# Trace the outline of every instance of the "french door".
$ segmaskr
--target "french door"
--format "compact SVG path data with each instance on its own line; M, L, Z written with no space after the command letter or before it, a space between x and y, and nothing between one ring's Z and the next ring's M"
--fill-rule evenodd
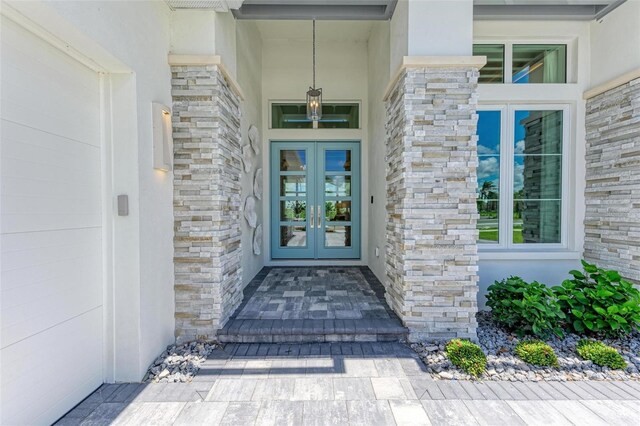
M358 142L273 142L271 146L271 253L273 259L353 259L360 258L360 151Z

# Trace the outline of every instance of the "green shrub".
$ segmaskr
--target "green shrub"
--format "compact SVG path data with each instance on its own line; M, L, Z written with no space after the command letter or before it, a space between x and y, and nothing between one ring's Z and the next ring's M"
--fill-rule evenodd
M539 340L531 340L527 341L524 341L517 344L515 350L516 355L524 361L530 364L538 366L550 366L557 367L559 366L556 354L551 346Z
M505 280L495 283L488 287L487 304L492 310L492 316L497 323L521 336L531 334L542 337L546 337L553 333L558 336L562 336L563 332L559 325L560 320L564 319L565 315L560 308L552 290L544 285L537 282L527 283L519 277L513 276Z
M577 352L583 359L590 360L596 364L602 366L606 366L613 369L624 369L627 365L622 357L615 348L608 346L601 342L584 339L579 341L577 348Z
M573 278L566 280L559 286L553 289L560 305L567 318L569 328L578 333L586 333L601 334L612 336L629 333L640 325L640 292L629 282L621 278L618 272L603 270L582 260L585 273L575 270L569 271Z
M446 344L446 354L453 364L474 377L478 377L485 372L487 360L485 355L479 346L467 340L457 339L453 339Z

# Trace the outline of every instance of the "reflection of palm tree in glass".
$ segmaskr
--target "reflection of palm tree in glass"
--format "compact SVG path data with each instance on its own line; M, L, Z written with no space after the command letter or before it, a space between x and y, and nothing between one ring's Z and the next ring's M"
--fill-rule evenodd
M483 182L482 187L480 191L480 198L484 200L495 199L497 199L497 194L495 190L495 185L493 181L488 180Z

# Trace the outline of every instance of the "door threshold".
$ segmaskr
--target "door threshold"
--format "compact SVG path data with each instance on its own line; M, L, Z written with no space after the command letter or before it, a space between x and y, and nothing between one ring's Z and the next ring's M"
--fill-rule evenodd
M276 266L274 267L283 266L368 266L367 262L361 259L324 259L320 260L310 259L284 259L282 260L271 260L266 262L264 266Z

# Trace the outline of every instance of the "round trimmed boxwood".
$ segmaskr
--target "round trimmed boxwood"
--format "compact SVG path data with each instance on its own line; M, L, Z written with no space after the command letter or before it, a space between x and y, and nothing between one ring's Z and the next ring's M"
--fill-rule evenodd
M481 348L477 345L467 340L457 339L453 339L446 344L445 351L447 356L453 364L472 376L477 377L481 376L486 370L487 359Z
M577 346L577 352L583 359L590 360L598 365L608 367L612 369L623 369L628 366L622 357L615 348L608 346L601 342L587 339L581 339Z
M539 340L526 340L528 341L523 341L517 344L515 350L516 355L524 361L530 364L538 366L548 366L557 367L559 366L556 354L551 346Z

